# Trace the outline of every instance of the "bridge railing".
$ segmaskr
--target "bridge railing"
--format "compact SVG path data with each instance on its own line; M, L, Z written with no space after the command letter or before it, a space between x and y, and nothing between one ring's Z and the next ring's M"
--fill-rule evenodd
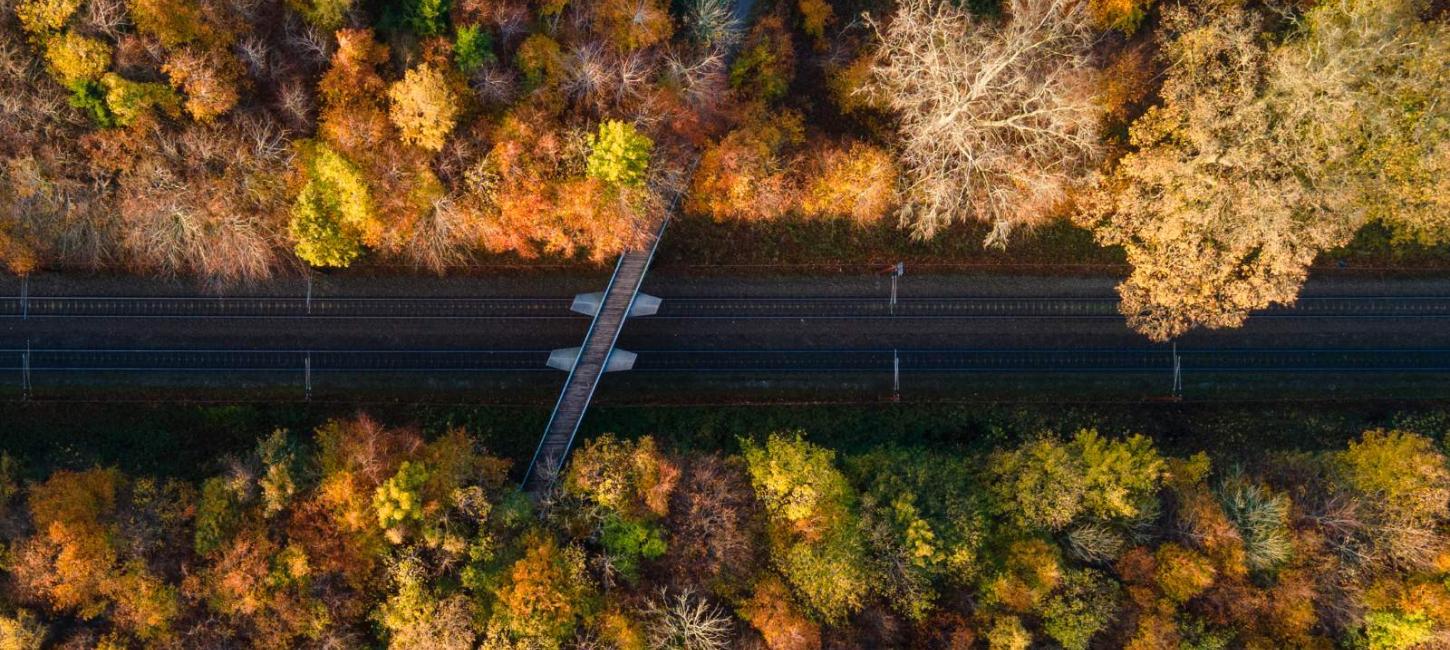
M580 364L597 329L607 301L620 277L620 273L631 251L621 252L610 280L604 291L600 307L593 318L576 355L544 431L521 484L526 488L540 469L539 464L543 452L546 448L560 410L568 399L569 387L575 379ZM659 243L669 222L669 211L666 211L649 244L646 260L631 291L629 301L619 321L614 328L605 357L601 363L599 373L603 374L623 326L633 308L646 271L652 262ZM581 408L579 417L572 426L565 444L557 460L561 466L572 446L586 410ZM600 378L596 377L584 401L585 406L591 402L599 383Z

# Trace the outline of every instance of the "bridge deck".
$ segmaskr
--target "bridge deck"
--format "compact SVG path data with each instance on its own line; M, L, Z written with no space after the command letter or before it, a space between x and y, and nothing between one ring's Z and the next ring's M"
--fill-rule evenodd
M667 219L644 245L637 249L627 250L621 255L599 308L588 331L525 477L523 487L526 492L537 494L552 485L572 445L573 440L614 348L623 324L632 308L650 262L667 223Z

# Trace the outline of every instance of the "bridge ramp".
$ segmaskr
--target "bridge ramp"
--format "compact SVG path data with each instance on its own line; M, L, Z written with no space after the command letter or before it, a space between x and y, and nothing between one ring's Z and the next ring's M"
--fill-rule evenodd
M628 250L621 255L599 308L571 369L548 425L529 467L523 485L525 492L538 494L547 489L557 477L589 404L608 363L625 320L632 309L647 270L664 229L663 223L643 250Z

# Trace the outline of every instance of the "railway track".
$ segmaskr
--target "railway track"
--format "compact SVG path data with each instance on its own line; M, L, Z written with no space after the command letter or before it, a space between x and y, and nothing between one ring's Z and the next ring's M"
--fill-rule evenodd
M1175 351L1166 347L1090 349L937 349L745 350L639 350L634 371L654 373L830 373L863 372L940 373L1084 373L1117 374L1172 371ZM335 350L23 349L0 349L0 371L38 372L75 374L121 372L252 373L307 371L315 373L509 372L544 372L548 350ZM1383 373L1450 372L1450 348L1179 348L1176 353L1183 371L1243 373Z
M161 297L34 296L0 298L0 318L287 319L504 319L532 320L583 319L569 310L570 298L490 298L330 297L324 298L251 296L218 298L201 296ZM1116 298L973 298L951 297L902 299L894 302L882 297L800 298L666 297L654 319L710 319L733 320L831 319L1121 319ZM1450 319L1450 296L1324 296L1301 298L1296 305L1258 311L1253 317L1275 319Z

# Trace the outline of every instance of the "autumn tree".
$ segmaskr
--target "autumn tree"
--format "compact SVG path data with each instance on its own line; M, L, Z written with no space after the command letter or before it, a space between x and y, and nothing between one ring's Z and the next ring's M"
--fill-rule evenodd
M762 563L762 533L759 529L756 504L745 468L738 458L728 458L718 454L692 457L684 467L677 489L673 490L666 527L672 540L664 561L670 568L670 576L685 587L704 588L729 596L740 591Z
M161 83L132 81L114 73L108 72L101 77L100 85L103 90L106 110L118 126L129 126L144 118L159 113L174 118L180 117L182 101L171 88Z
M894 158L884 149L861 143L852 143L846 147L829 146L816 151L810 158L807 175L802 192L800 210L803 215L811 217L846 217L859 224L869 224L883 219L896 205L897 171Z
M335 30L342 26L347 13L352 9L353 4L352 0L288 0L287 5L299 14L310 24L322 30Z
M236 36L217 6L202 3L198 0L127 0L131 19L139 32L156 39L168 50L188 45L197 45L213 51L220 55Z
M1027 614L1036 610L1061 585L1065 568L1061 550L1047 540L1037 537L1007 538L1000 541L988 570L982 572L978 582L978 588L984 603L990 610L1013 615Z
M1357 226L1360 219L1384 221L1404 239L1432 243L1450 238L1450 124L1445 120L1443 107L1450 98L1450 28L1443 20L1421 20L1427 4L1420 0L1389 0L1370 2L1335 0L1308 9L1288 42L1272 54L1268 98L1284 131L1282 153L1296 169L1310 170L1323 178L1319 189L1345 188L1350 206L1335 206L1340 219Z
M598 133L589 138L590 149L587 161L587 172L590 176L611 184L625 186L637 186L644 183L654 141L639 132L633 125L615 120L607 120L599 124Z
M1057 591L1048 597L1042 608L1043 626L1045 632L1067 650L1086 650L1095 636L1111 624L1117 612L1118 584L1103 573L1092 568L1066 572Z
M509 636L517 640L536 643L546 647L558 647L572 635L583 618L591 613L593 588L585 571L583 554L577 547L561 548L552 537L536 534L523 541L526 554L508 569L506 580L497 593L499 604L495 617Z
M801 613L793 603L789 589L776 577L768 576L755 585L749 598L740 609L740 615L756 629L764 639L767 647L773 650L816 650L822 647L820 626Z
M739 52L729 70L729 87L744 94L747 98L761 102L771 102L784 96L795 74L795 57L789 31L785 27L783 18L777 14L768 14L758 19L747 34Z
M52 36L46 41L45 57L60 82L69 86L98 80L110 67L113 48L103 40L84 36L73 31L69 31L59 35Z
M425 63L408 71L404 77L389 88L388 95L391 101L389 116L397 127L404 142L429 150L436 151L442 149L446 138L457 122L459 111L459 100L454 94L442 72Z
M466 210L488 250L513 251L532 258L542 253L571 255L586 251L593 260L605 260L633 242L662 208L658 195L640 188L616 187L588 174L588 139L560 129L555 117L532 108L522 108L505 116L493 131L490 151L467 172L468 188L456 207Z
M440 598L429 584L429 580L419 559L405 555L394 564L391 571L394 591L374 613L374 617L387 632L389 648L393 650L422 650L434 648L448 650L469 650L475 647L474 612L472 602L464 595L455 595Z
M827 621L840 621L860 608L870 589L871 579L864 560L864 549L855 508L855 493L835 464L835 453L805 441L800 434L775 433L769 436L763 444L742 440L743 453L756 494L768 516L772 561L804 604Z
M709 216L718 221L731 220L758 221L780 218L790 209L795 194L794 180L788 173L794 151L805 139L800 114L787 111L767 116L763 111L753 113L738 127L703 152L695 171L685 205L687 212Z
M951 3L916 0L902 3L885 26L872 23L880 43L874 70L880 95L900 119L900 155L905 184L901 222L925 238L954 220L972 218L994 225L985 243L1004 246L1013 227L1042 223L1053 206L1064 199L1070 189L1085 179L1099 156L1099 107L1090 93L1088 51L1094 35L1082 3L1065 0L1008 0L1001 19L978 19Z
M29 492L29 505L32 519L40 533L29 548L22 550L21 569L34 567L35 572L20 570L18 576L22 583L44 596L56 610L77 612L82 618L94 618L102 613L106 605L106 579L112 572L119 556L112 543L111 529L123 478L119 471L95 469L82 472L58 472Z
M313 156L321 165L307 180L323 180L341 193L309 192L305 184L292 223L309 226L310 235L321 244L316 259L330 266L344 266L360 252L359 244L389 252L406 252L420 222L433 215L439 202L445 198L445 188L429 164L427 147L440 146L456 120L457 108L431 83L440 79L441 72L415 72L415 84L401 82L393 87L391 107L389 85L378 68L388 60L388 49L375 41L371 30L340 30L337 48L318 86L323 105L319 118L318 137L334 155ZM395 119L412 131L405 137L394 124ZM405 139L420 146L402 146Z
M182 49L175 53L163 68L173 86L185 95L184 107L197 122L210 123L233 108L240 99L238 87L240 73L236 59L194 49Z
M82 4L80 0L24 0L14 4L14 13L22 28L33 37L41 37L61 30L69 19L76 13Z
M657 450L652 438L645 437L636 441L620 441L609 433L590 441L576 452L563 478L565 493L580 497L599 509L595 515L600 543L614 570L630 581L638 580L641 561L661 558L668 546L659 520L668 512L670 496L679 479L679 468Z
M563 67L562 53L558 42L541 33L531 35L520 44L515 55L515 60L527 84L533 88L548 86L558 81L562 75Z
M1336 466L1343 485L1360 500L1375 531L1371 538L1376 546L1383 545L1383 552L1374 554L1411 566L1425 566L1446 549L1443 540L1435 531L1450 513L1450 474L1445 457L1427 438L1410 432L1373 430L1364 433L1361 439L1350 443L1349 448L1340 454Z
M647 48L669 38L674 28L667 4L657 0L602 0L594 10L599 32L616 48L625 51Z
M47 635L47 628L29 611L22 609L17 611L12 615L0 615L0 646L10 650L39 650L43 648Z
M36 63L25 44L32 42L9 18L0 21L0 96L7 100L0 103L0 263L13 273L27 273L47 263L55 262L91 268L109 257L114 221L108 186L95 182L91 163L76 144L89 128L84 118L68 108L68 91L47 79L52 74ZM32 10L37 21L40 13L56 10L63 14L62 23L77 9L69 3L34 2L13 4L17 14ZM84 91L86 101L109 117L99 83L87 82Z
M878 578L877 588L897 610L910 619L922 621L935 609L942 593L973 584L981 569L981 550L987 514L984 499L965 462L939 455L892 449L877 451L847 459L849 473L861 488L861 518L871 563Z
M1149 438L1138 435L1119 440L1105 439L1093 430L1081 430L1067 444L1047 437L1030 442L1017 449L995 454L992 470L996 477L992 489L997 507L1019 524L1030 529L1061 530L1083 517L1098 521L1130 519L1148 510L1163 476L1165 464Z
M1309 11L1298 33L1272 51L1262 40L1257 16L1239 4L1221 1L1207 11L1172 6L1164 11L1162 55L1169 69L1160 92L1161 102L1134 123L1129 137L1135 150L1121 160L1086 217L1103 244L1123 246L1134 271L1119 288L1122 310L1132 326L1155 340L1166 340L1195 327L1227 327L1241 324L1251 310L1293 302L1317 254L1347 242L1372 214L1402 223L1413 236L1433 238L1442 209L1432 188L1444 155L1445 131L1424 110L1446 86L1423 73L1425 61L1445 61L1444 37L1424 38L1439 28L1421 24L1412 1L1376 5L1331 1ZM1404 139L1413 131L1416 145Z
M378 240L381 225L374 216L370 193L363 178L355 166L324 144L319 143L303 148L302 161L309 179L295 200L289 229L296 242L296 255L314 266L346 267L359 255L364 242Z
M163 642L170 638L180 607L177 588L152 571L152 564L161 564L169 545L182 541L180 531L190 504L190 493L177 484L161 484L151 479L128 481L118 470L95 469L79 472L59 471L30 491L28 505L38 534L19 548L13 570L18 582L55 611L93 620L105 614L116 627L146 642Z

